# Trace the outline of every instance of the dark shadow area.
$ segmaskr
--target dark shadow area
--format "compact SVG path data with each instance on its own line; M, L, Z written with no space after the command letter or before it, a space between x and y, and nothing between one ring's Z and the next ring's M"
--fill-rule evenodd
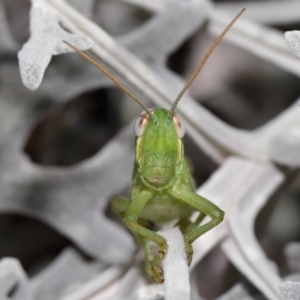
M117 105L121 102L112 100L115 89L100 89L83 95L63 105L59 106L50 114L43 119L33 128L25 144L24 151L34 163L44 165L69 166L77 163L94 155L117 132L120 126L119 122Z
M67 246L72 245L70 241L58 233L53 229L42 222L36 219L14 214L0 214L0 258L7 257L13 257L19 259L26 272L31 276L35 274L48 264Z

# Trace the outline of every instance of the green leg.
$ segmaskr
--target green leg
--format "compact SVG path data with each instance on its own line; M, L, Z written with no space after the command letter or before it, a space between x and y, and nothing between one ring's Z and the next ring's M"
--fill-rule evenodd
M200 212L200 214L195 221L195 222L190 224L186 229L186 230L181 231L183 232L184 239L185 249L186 252L188 265L190 265L192 260L193 253L193 249L191 245L191 242L185 237L187 236L192 232L197 229L203 220L206 215L204 213Z
M191 232L195 230L197 228L198 228L201 223L206 215L203 213L201 211L199 215L193 224L192 222L189 227L184 231L184 234L187 235Z
M122 197L116 197L118 198L114 198L111 203L111 207L112 211L120 217L123 218L124 215L128 208L130 204L130 199Z
M200 224L204 216L208 215L212 220L205 224L200 226L200 227L192 225L187 231L184 235L185 242L188 259L188 263L190 264L192 257L192 249L191 244L199 237L217 225L223 220L224 216L224 212L220 209L213 203L192 191L185 189L179 189L180 185L175 185L167 190L172 196L188 203L195 208L201 212L201 214L196 221L196 225Z
M151 244L151 241L144 238L138 235L136 235L136 242L139 246L143 246L145 255L145 267L146 271L150 277L153 277L152 265L154 257ZM114 213L118 215L123 218L130 205L130 199L121 197L116 197L118 198L113 199L111 203L111 207ZM139 220L139 224L146 227L148 223L148 221L144 220Z
M157 244L159 248L158 253L152 261L152 275L155 281L159 283L163 283L163 278L162 271L160 267L160 262L164 259L168 249L168 246L164 238L152 231L140 225L137 221L140 214L149 199L153 196L153 192L148 191L144 190L137 195L131 202L124 216L123 220L125 224L135 235L145 239L146 240L150 240ZM146 251L150 250L148 245Z
M145 269L150 278L154 278L154 276L152 266L154 258L152 246L151 241L141 237L142 236L137 236L136 238L138 242L138 243L142 245L144 249L145 259Z
M144 250L145 260L145 269L149 277L154 278L153 269L152 267L154 258L153 251L153 244L151 240L144 238L138 235L136 237L136 243L140 246L142 246ZM138 224L142 226L142 227L149 228L149 221L143 219L139 219L138 222Z
M175 226L179 226L181 232L185 232L193 223L188 219L190 218L182 218L180 219L179 219L177 223L176 222Z

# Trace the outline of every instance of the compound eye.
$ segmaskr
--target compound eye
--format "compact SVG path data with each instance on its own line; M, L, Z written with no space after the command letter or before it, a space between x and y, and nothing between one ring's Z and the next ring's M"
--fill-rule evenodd
M134 126L134 130L136 137L140 137L144 132L145 129L147 125L149 120L149 116L146 112L142 112L137 118L135 121Z
M180 115L174 114L173 119L174 124L177 132L177 134L179 138L183 138L183 137L185 134L185 128L184 124L182 120L179 116Z

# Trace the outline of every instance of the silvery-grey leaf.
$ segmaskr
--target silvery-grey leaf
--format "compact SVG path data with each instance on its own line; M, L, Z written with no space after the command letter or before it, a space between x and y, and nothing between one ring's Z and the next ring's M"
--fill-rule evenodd
M131 133L131 129L124 132L110 146L108 145L97 155L93 159L83 163L78 167L67 171L68 177L65 170L46 170L31 165L24 158L12 152L10 145L6 145L1 148L3 163L3 179L0 184L2 190L0 206L0 210L5 211L24 212L42 219L67 236L90 255L104 260L111 263L128 263L134 251L134 247L131 239L125 231L121 231L119 226L105 217L106 204L105 199L118 188L122 188L129 181L129 177L122 176L116 183L115 179L123 168L130 174L131 170L131 160L123 157L130 157L131 146L128 137ZM15 163L21 160L20 165L10 169L9 161ZM9 160L4 158L4 151L10 156ZM111 166L110 161L114 161L115 169ZM8 169L4 172L4 162ZM123 250L121 254L119 251L121 246Z
M286 167L296 168L300 166L300 157L299 153L300 147L300 129L294 128L277 136L271 141L270 146L270 156L273 161L281 165L288 166Z
M212 248L228 234L228 225L225 223L233 219L229 217L238 207L237 214L242 216L243 212L247 215L242 219L246 222L246 227L242 234L249 234L252 230L253 222L257 213L267 200L270 193L279 185L282 180L282 175L278 173L270 166L260 167L254 163L245 160L232 157L227 159L217 171L213 173L209 180L198 189L197 193L212 201L225 211L225 221L193 243L194 253L192 267L194 267L204 256ZM256 192L261 194L256 203L244 196ZM247 245L250 246L250 240L255 244L251 244L258 252L261 252L260 248L252 237L247 236L248 240ZM247 211L240 210L236 203L245 203L240 205ZM246 206L252 204L252 209L256 211L246 210ZM264 189L258 184L263 181ZM235 196L232 195L232 191L235 191ZM241 228L241 223L236 227ZM262 196L265 189L265 197ZM252 197L255 198L255 193ZM252 201L247 204L247 201ZM235 208L231 207L232 204Z
M194 252L192 267L218 242L225 237L230 229L230 237L225 240L223 247L227 255L241 272L245 274L256 285L271 299L280 299L276 295L276 285L280 280L273 265L268 260L256 240L253 234L253 226L256 215L267 200L270 194L276 189L283 179L282 175L274 168L269 165L256 164L249 161L235 158L229 158L222 166L198 191L201 195L211 200L225 211L225 221L216 228L212 230L194 242L193 246ZM273 291L269 290L270 281L273 283Z
M280 1L251 1L216 3L216 9L226 11L233 13L242 9L242 8L246 8L246 16L253 21L262 23L263 24L277 24L275 25L284 24L292 24L297 22L300 18L300 5L298 1L278 0Z
M221 296L216 299L217 300L252 300L256 299L249 295L249 294L242 284L236 284L236 285L231 288L231 289Z
M141 291L147 286L147 283L144 277L145 274L143 274L144 270L142 272L140 265L140 263L134 263L128 271L123 277L118 286L116 291L111 298L117 300L129 299L136 300L140 299L140 294L144 292Z
M284 300L296 300L300 299L300 283L298 282L293 282L288 281L284 282L279 285L280 293Z
M125 48L133 53L144 62L150 64L150 66L157 65L161 66L165 59L172 51L180 46L184 40L192 34L195 30L201 26L212 7L210 2L206 0L194 1L196 0L185 2L186 1L170 0L165 2L164 9L158 13L147 22L136 30L122 36L118 40ZM179 13L181 17L178 18Z
M30 15L30 19L31 23L30 27L31 33L30 39L24 45L18 55L21 75L23 83L29 88L33 90L38 88L44 75L44 72L50 61L52 56L62 53L71 52L71 48L62 42L65 40L83 50L88 49L93 45L92 40L88 37L71 34L64 30L59 24L60 20L59 17L44 1L32 0L32 5Z
M98 164L104 166L103 161L109 164L110 159L108 157L114 153L113 149L108 149L96 156L92 160L70 170L46 169L38 167L30 163L20 150L30 128L46 111L36 111L36 101L41 101L39 97L49 97L46 87L41 89L32 96L30 92L23 88L16 89L16 68L9 67L3 64L0 72L1 82L5 83L1 90L3 95L0 102L1 110L1 119L4 124L1 128L0 133L1 170L0 177L4 178L0 184L4 188L1 195L0 208L1 212L7 211L8 207L14 212L27 213L45 221L67 236L81 247L80 243L91 255L101 256L105 253L99 249L105 247L109 256L117 254L110 262L116 262L120 259L125 263L129 262L134 248L131 237L119 226L101 215L100 211L106 209L107 200L101 204L100 195L104 196L101 190L100 178L106 174L97 169ZM117 174L119 174L123 163L128 164L127 174L131 173L131 160L123 160L124 156L131 157L132 153L123 143L123 139L130 144L130 150L133 145L131 141L132 131L130 126L124 137L119 140L123 147L115 145L121 152L126 151L121 155L122 163L117 168ZM110 184L114 194L118 184L120 189L130 180L130 176L123 177L126 182L109 180L105 187L107 192ZM81 179L89 177L94 178L90 182L98 191L89 189L89 193L84 192L85 184L80 185ZM114 252L110 245L119 241L117 249L122 245L123 250L122 254ZM90 207L90 217L83 207ZM49 199L49 204L44 208L42 204ZM107 166L108 170L107 176L112 169ZM75 203L78 196L78 207ZM50 110L51 106L44 105ZM48 188L51 181L52 188ZM28 197L29 202L23 200ZM84 206L90 202L91 206ZM129 155L124 154L129 150ZM116 157L110 156L115 161ZM104 154L103 159L99 157ZM81 188L81 192L76 191Z
M296 31L287 31L285 34L285 38L287 43L290 48L296 55L296 56L300 57L300 32L295 30Z
M83 300L87 299L94 300L107 300L112 298L106 298L106 296L100 294L105 293L105 290L115 283L121 276L125 272L119 267L110 267L96 276L91 280L81 287L72 292L67 295L59 299L62 300ZM93 297L97 293L100 292L99 296Z
M298 242L291 242L287 244L284 249L284 253L287 260L287 263L290 269L294 271L300 271L300 243Z
M11 258L3 258L0 262L0 299L6 300L10 299L15 300L33 300L32 293L30 287L28 283L28 279L20 263L17 259Z
M285 24L294 23L298 21L300 17L299 3L296 1L290 1L283 0L279 1L272 1L260 2L254 1L232 2L228 2L215 3L215 10L231 12L229 13L234 14L244 8L248 11L246 13L247 17L253 21L259 22L263 24ZM137 5L149 10L153 12L157 12L164 9L164 5L166 4L167 0L156 0L151 2L144 0L122 0L125 2Z
M79 0L65 0L69 3L78 11L79 11L85 16L88 18L91 18L92 16L93 11L93 7L95 3L95 0L87 0L83 1Z
M132 4L137 5L146 9L153 12L157 12L162 10L164 9L167 2L167 0L154 0L150 1L144 0L123 0L124 2Z
M48 300L59 299L63 296L73 292L74 290L79 289L87 282L97 275L102 269L100 265L96 266L83 260L83 259L73 248L68 248L61 253L59 257L48 267L39 273L30 280L30 284L35 300Z
M223 249L228 257L236 267L250 279L269 299L279 300L280 298L277 287L281 280L278 274L277 266L267 258L256 238L253 231L255 219L259 211L266 203L271 194L275 191L284 180L284 176L275 168L268 164L259 164L248 161L241 162L237 160L231 162L237 165L241 164L242 169L236 174L240 175L236 179L236 183L240 182L240 186L228 204L227 211L227 221L230 231L230 235L223 243ZM243 191L243 186L252 188Z
M258 23L253 22L247 19L247 11L245 11L245 17L241 17L226 35L225 39L231 43L246 50L246 51L255 55L289 72L299 75L300 73L300 62L293 55L282 38L282 34L280 31L267 27L263 26ZM228 24L232 17L228 12L221 10L214 10L210 17L211 22L209 24L208 31L215 35L216 35Z
M217 36L231 20L232 16L245 7L246 11L230 31L226 35L224 39L229 41L234 44L244 48L248 51L266 59L279 66L284 68L288 67L292 72L299 74L300 65L290 54L282 39L281 33L273 29L262 26L258 23L252 22L257 20L262 15L263 20L258 20L263 23L268 22L268 18L275 18L272 22L276 22L276 18L285 22L292 22L293 18L297 20L299 13L297 9L300 5L295 1L277 1L273 2L260 2L238 3L217 3L215 8L209 16L210 22L207 30ZM161 2L160 5L151 5L150 7L142 1L138 0L130 0L130 1L147 8L148 7L153 11L161 11L165 6L167 1ZM260 38L263 36L268 36L268 39Z
M48 168L42 168L30 163L20 150L33 123L44 114L44 110L36 110L36 102L40 99L32 98L31 92L22 87L17 89L13 87L16 76L7 76L7 74L14 75L16 70L3 65L0 72L1 80L5 85L1 90L3 94L0 104L1 108L1 119L4 124L1 128L0 135L1 169L0 176L2 189L0 205L1 213L8 210L22 213L26 212L44 221L53 226L71 239L75 238L75 243L81 247L80 244L92 255L100 256L104 253L99 249L105 247L109 256L114 255L114 246L110 248L111 243L120 242L117 247L118 250L121 244L123 250L122 254L118 253L111 261L116 262L120 259L125 263L129 262L134 248L131 237L122 228L106 218L101 216L101 210L106 211L107 199L101 203L100 198L106 194L101 191L100 177L111 174L115 178L109 165L109 156L115 152L108 148L97 155L91 160L68 170ZM120 157L122 161L115 171L119 174L123 163L128 166L127 175L131 173L131 159L123 160L124 156L130 157L132 150L128 149L122 141L128 142L130 149L133 145L131 141L132 132L131 125L124 137L119 140L122 146L114 145L124 154ZM105 190L108 191L110 185L114 194L116 188L120 189L130 180L130 176L123 176L124 182L111 180L106 183ZM89 189L81 180L85 177L96 190ZM35 96L43 96L43 87ZM99 164L108 170L103 172L98 168ZM90 217L84 208L90 208ZM52 109L50 107L45 104L45 108ZM129 152L129 156L125 154L126 150ZM78 203L76 204L76 197L78 197ZM110 156L115 161L116 157ZM84 192L87 187L88 193Z
M284 277L283 280L284 282L289 281L296 282L300 282L300 273L298 272L299 273L295 273L289 274L290 275Z

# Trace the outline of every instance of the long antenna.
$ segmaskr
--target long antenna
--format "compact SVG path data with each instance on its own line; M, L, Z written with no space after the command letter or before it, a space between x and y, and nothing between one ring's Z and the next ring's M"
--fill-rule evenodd
M92 58L79 49L73 45L66 41L63 42L65 43L74 50L80 55L99 69L108 77L125 93L141 106L149 116L151 120L153 117L149 109L132 93L117 79L105 68Z
M170 110L169 117L172 118L177 105L183 95L190 86L199 73L206 62L216 47L220 42L224 36L229 30L232 26L245 10L245 8L239 12L236 16L227 26L215 41L208 51L207 52L202 60L192 75L183 88L178 95L173 104Z

